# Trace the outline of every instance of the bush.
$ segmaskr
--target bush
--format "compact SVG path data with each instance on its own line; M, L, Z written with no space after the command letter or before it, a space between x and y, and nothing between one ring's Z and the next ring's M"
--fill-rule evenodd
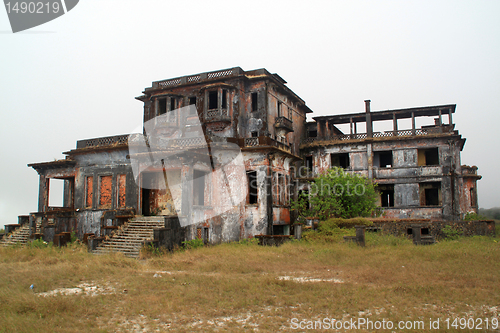
M480 214L474 213L467 213L464 218L464 221L472 221L485 220L489 220L490 218L486 216Z
M331 218L320 222L317 231L304 231L302 238L307 241L314 241L333 242L342 241L344 236L354 236L354 227L357 225L371 226L374 223L364 218L357 217L357 218L346 219L338 218Z
M353 228L357 225L368 226L372 226L373 222L361 217L357 217L355 218L346 219L338 218L332 218L327 220L320 223L320 226L326 223L327 224L334 224L339 228Z
M191 240L187 241L183 241L182 243L185 247L187 249L195 249L201 247L205 246L204 245L203 239L199 239L198 238Z
M455 240L461 237L463 234L462 230L459 230L454 228L449 225L446 225L441 231L445 236L446 239Z
M53 243L48 243L42 240L42 239L38 239L31 242L28 242L28 246L32 248L43 248L52 247Z
M357 174L351 174L346 172L341 168L332 168L312 181L309 185L310 190L309 195L302 193L297 200L291 203L292 209L297 211L301 220L308 216L315 216L322 220L334 217L349 218L360 216L366 217L378 214L379 210L376 204L377 195L375 189L375 184L370 180Z

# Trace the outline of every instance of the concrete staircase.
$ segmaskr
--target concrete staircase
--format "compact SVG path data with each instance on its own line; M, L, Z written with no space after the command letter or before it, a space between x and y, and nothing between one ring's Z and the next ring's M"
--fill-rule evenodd
M119 231L106 240L101 243L93 252L97 254L103 254L111 252L121 252L125 254L125 256L136 258L139 256L139 252L143 242L148 240L152 241L154 237L153 234L153 229L158 228L163 228L165 224L165 219L163 216L153 217L144 217L136 217L125 223Z
M14 245L19 243L20 244L25 244L28 242L29 238L29 224L25 224L18 228L8 235L5 235L1 241L0 239L0 246L5 247Z

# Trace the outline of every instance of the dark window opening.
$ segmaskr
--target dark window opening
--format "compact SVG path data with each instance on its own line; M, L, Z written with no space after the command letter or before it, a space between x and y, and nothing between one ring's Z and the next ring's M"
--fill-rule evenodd
M421 228L421 235L429 235L429 229L427 228Z
M406 231L407 235L412 235L413 233L413 229L411 228L407 228Z
M425 189L425 204L426 206L433 205L439 205L439 201L438 190L437 188L432 188L430 189Z
M427 149L418 149L418 165L420 166L424 166L439 165L439 155L438 148L431 148Z
M227 107L227 90L222 90L222 96L221 107L222 109L226 109Z
M255 92L251 94L251 108L252 112L257 111L258 111L258 93Z
M284 235L285 233L285 226L283 225L274 225L273 228L273 235Z
M305 164L306 168L310 171L312 171L313 167L313 157L311 156L306 156Z
M194 170L193 179L193 205L197 205L202 206L204 205L205 183L205 175L204 171Z
M210 91L209 94L209 103L208 108L211 109L217 109L218 107L218 92L216 91Z
M258 194L257 179L257 175L256 171L249 171L247 172L248 190L248 203L251 204L257 204L258 200Z
M392 167L393 161L392 151L384 151L380 152L375 152L374 157L374 165L379 167L382 168L387 168Z
M176 98L171 97L170 100L170 111L172 111L176 109L177 109L176 100Z
M340 153L338 154L331 154L331 166L334 167L340 167L344 169L347 169L349 166L350 165L349 160L349 153Z
M159 99L159 110L158 114L161 115L166 113L167 111L167 103L166 99Z
M476 207L477 205L476 194L474 193L476 193L474 188L470 188L470 201L471 207Z
M380 185L379 188L380 195L381 201L381 207L394 207L394 185Z
M189 107L189 114L192 115L196 114L196 97L190 97L188 101L189 105L194 105L194 107Z
M422 206L441 206L441 182L431 182L429 183L420 183L420 200Z
M309 137L317 137L317 130L312 130L310 131L309 132Z
M277 113L278 117L281 117L283 115L282 112L282 102L278 101L277 104Z
M252 132L251 133L251 137L258 137L258 132L256 131Z

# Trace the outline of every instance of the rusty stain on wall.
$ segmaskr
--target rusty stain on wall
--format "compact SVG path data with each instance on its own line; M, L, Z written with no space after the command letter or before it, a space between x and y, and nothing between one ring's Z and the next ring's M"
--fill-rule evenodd
M102 208L110 208L112 203L112 176L100 176L99 181L99 206Z

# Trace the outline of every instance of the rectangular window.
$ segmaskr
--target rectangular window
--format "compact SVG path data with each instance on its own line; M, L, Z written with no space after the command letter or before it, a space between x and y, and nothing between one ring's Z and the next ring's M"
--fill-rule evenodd
M278 203L279 205L283 205L285 201L285 193L284 189L285 189L284 179L284 175L280 173L278 173Z
M345 169L347 169L349 166L350 165L349 160L349 153L338 153L336 154L331 154L331 166L334 167L339 167Z
M380 195L381 203L381 207L394 207L394 185L392 184L388 184L386 185L379 185L378 188Z
M99 179L99 206L103 208L111 208L112 202L112 176L110 175L108 176L100 176Z
M259 93L255 92L251 94L251 112L258 111L258 94Z
M126 174L122 174L117 176L117 184L118 188L117 190L118 198L117 203L118 201L118 208L122 208L126 207Z
M251 137L258 137L258 132L256 131L252 132L251 133Z
M170 111L176 110L177 108L177 102L176 98L172 97L170 97Z
M222 109L227 109L227 90L223 89L222 91L221 106Z
M441 182L430 182L426 183L420 183L420 202L421 206L441 206L442 202L441 191Z
M93 204L93 176L90 176L86 177L86 194L85 207L90 208L92 208Z
M204 205L205 183L205 172L197 170L194 170L193 179L193 204L196 205L202 206Z
M278 117L279 117L283 116L282 112L284 111L282 109L283 105L282 107L282 102L278 101L277 104L277 113Z
M158 102L159 108L158 114L161 115L166 113L167 111L167 100L164 98L160 99L159 100L159 104Z
M380 151L374 153L374 166L377 166L381 168L388 168L392 167L393 162L393 158L392 151Z
M272 172L272 185L273 205L278 205L278 194L279 196L278 188L277 172Z
M189 97L189 99L188 101L189 105L194 105L195 107L190 107L189 110L189 114L192 115L196 114L196 100L197 101L196 97Z
M247 172L248 192L248 204L257 204L258 202L258 194L257 179L257 175L256 171L249 171Z
M471 207L476 207L477 205L477 200L476 195L475 188L470 188L470 201Z
M311 173L313 169L313 157L311 156L306 156L305 165L305 167L309 170L306 172Z
M210 91L208 94L208 109L212 110L213 109L218 109L218 92L216 91Z
M424 166L439 165L439 155L438 148L430 148L426 149L418 149L418 165L420 166Z

